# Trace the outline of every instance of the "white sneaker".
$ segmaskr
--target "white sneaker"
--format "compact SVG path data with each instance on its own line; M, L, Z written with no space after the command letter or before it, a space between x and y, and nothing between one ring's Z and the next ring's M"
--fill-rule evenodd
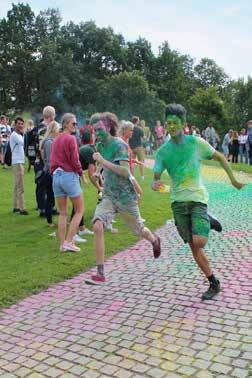
M114 233L118 233L118 229L116 228L111 227L110 231L112 232L110 233L116 234Z
M87 240L83 238L82 238L77 234L73 237L73 241L77 243L85 243Z
M95 233L87 228L83 229L85 230L80 230L79 233L79 235L92 235Z
M60 246L60 251L63 252L68 252L66 251L73 252L80 252L81 250L80 248L76 246L73 242L70 243L64 242L63 245Z

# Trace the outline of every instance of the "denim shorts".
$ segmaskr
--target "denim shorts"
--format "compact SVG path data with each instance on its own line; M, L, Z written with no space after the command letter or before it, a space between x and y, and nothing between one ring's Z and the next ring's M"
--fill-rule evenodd
M181 238L187 243L192 241L193 235L197 235L205 237L209 237L210 225L209 218L207 212L207 205L202 203L196 202L173 202L171 205L174 217L175 224Z
M2 142L2 144L0 144L0 153L4 155L6 152L7 146L7 142Z
M82 193L82 189L80 183L80 178L78 174L74 172L67 172L61 169L58 169L54 172L53 177L53 188L54 196L57 197L67 197L65 196L72 197L72 198L77 197Z

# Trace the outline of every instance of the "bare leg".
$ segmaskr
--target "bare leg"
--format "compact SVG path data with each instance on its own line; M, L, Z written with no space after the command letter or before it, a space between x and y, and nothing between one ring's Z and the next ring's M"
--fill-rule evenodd
M70 198L74 208L74 215L71 221L67 235L66 240L68 243L72 242L74 235L77 233L81 219L83 215L84 209L84 202L82 192L78 197Z
M141 234L141 238L142 237L147 240L151 243L154 243L156 239L155 235L147 228L145 227L142 232Z
M139 167L141 177L144 177L144 165L142 164L140 164Z
M210 265L209 261L205 253L204 249L203 249L207 242L208 238L196 235L193 236L193 241L189 243L194 258L197 264L206 277L210 277L213 274Z
M63 245L65 239L67 224L67 197L58 197L57 199L56 197L57 204L59 211L58 229L58 233L60 242L60 245Z
M104 244L104 233L103 224L101 220L96 220L93 226L94 236L94 242L96 257L96 261L97 265L101 265L104 264L105 242Z

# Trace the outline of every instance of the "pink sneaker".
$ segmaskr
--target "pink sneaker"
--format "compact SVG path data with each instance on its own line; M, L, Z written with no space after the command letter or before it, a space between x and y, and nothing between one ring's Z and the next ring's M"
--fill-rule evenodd
M63 252L80 252L81 250L80 248L76 246L73 242L69 243L68 242L64 242L62 246L60 246L60 251Z
M85 279L85 283L87 284L94 285L101 285L106 283L106 278L103 276L96 275L92 275L90 279Z

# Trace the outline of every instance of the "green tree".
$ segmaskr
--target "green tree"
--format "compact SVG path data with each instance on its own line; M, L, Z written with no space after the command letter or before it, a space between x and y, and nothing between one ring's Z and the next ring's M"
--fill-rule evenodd
M126 71L138 71L147 77L153 65L155 58L151 48L151 44L145 39L140 37L134 42L128 42L126 48L125 52L126 58L125 57L126 63Z
M213 123L215 128L221 133L226 124L227 119L226 118L224 103L218 94L216 87L211 87L207 89L198 88L195 93L192 97L190 101L190 106L191 112L188 119L191 123L195 124L199 127L204 128L210 123Z
M217 65L213 59L206 58L202 58L199 64L195 66L195 76L198 83L202 88L207 89L212 86L216 87L219 90L225 86L227 84L228 80L228 76L223 69Z
M97 101L97 108L100 112L106 110L114 112L122 119L131 119L132 115L138 115L141 119L145 119L148 125L152 124L157 119L163 119L164 114L165 104L157 96L155 92L149 89L149 85L142 75L136 72L132 73L124 72L107 79L100 83Z
M189 56L180 54L176 51L170 49L169 44L166 42L160 47L158 56L155 60L151 71L147 78L151 86L158 94L161 99L167 103L175 102L187 105L187 99L193 94L195 85L194 83L193 70L193 61Z
M22 110L30 106L32 99L32 88L35 77L34 76L34 68L36 61L35 53L36 51L35 24L35 16L29 5L20 4L16 5L13 4L11 9L7 14L7 18L0 19L0 56L1 66L0 68L1 80L3 107L16 108Z
M248 76L248 80L240 79L232 81L224 88L222 96L224 100L228 121L229 126L237 130L245 126L247 121L252 118L252 78Z

